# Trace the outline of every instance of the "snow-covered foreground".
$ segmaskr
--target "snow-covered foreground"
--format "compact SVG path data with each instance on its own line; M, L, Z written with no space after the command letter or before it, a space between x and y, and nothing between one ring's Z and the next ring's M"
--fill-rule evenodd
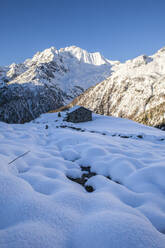
M22 125L15 125L0 123L0 225L0 248L88 248L92 247L99 248L165 248L165 164L164 160L165 154L165 133L159 130L141 125L127 120L94 115L94 121L78 124L65 123L55 114L45 114L33 122ZM84 186L73 181L80 177L90 168L90 175L84 176L86 182ZM28 153L9 164L13 159L28 151ZM95 191L91 192L86 191L88 185Z

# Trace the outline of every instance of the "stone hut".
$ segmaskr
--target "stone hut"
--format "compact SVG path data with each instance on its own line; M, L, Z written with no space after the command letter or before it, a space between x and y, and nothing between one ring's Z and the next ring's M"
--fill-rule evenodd
M68 111L64 120L70 122L76 123L90 121L92 120L92 111L88 109L81 106L75 106Z

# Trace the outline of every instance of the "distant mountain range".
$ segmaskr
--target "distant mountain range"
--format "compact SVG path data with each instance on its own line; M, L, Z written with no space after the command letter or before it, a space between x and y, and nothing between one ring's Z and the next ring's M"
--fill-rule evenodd
M28 59L24 62L19 64L14 63L6 67L0 67L0 121L4 121L10 123L23 123L31 120L37 117L42 113L55 109L66 104L90 87L100 82L110 76L112 67L120 62L107 60L99 53L90 53L76 46L69 46L71 47L62 48L58 50L54 47L52 47L41 52L36 53L32 59Z
M114 115L112 116L127 118L147 125L156 126L160 127L165 125L165 46L152 56L143 55L131 60L126 61L125 63L121 63L113 67L113 71L112 75L102 82L93 87L92 87L82 94L71 103L70 106L77 105L82 105L92 110L97 113L107 115Z
M68 106L81 105L90 109L99 114L110 115L127 118L148 125L160 127L165 124L165 47L161 49L152 56L142 55L134 59L121 63L118 61L111 61L105 58L99 53L90 53L78 47L72 46L57 50L54 46L41 52L36 53L32 59L28 59L24 62L20 64L13 64L7 67L0 67L0 121L4 121L10 123L23 123L36 118L41 114L58 108L71 102Z

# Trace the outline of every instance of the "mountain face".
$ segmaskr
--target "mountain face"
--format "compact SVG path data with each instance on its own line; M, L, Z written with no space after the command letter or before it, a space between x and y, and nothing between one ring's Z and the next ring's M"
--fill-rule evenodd
M37 117L42 113L50 111L68 103L83 92L88 88L100 82L106 78L111 74L111 68L120 62L107 60L99 53L90 53L78 47L73 46L69 47L63 48L57 50L54 46L41 52L36 53L32 59L26 59L23 63L17 64L14 63L7 67L0 67L0 121L3 121L11 123L23 123L31 120Z
M122 64L113 67L113 72L111 76L102 82L91 88L74 100L71 105L77 104L88 108L99 114L112 115L117 117L121 117L128 118L141 123L148 125L157 126L162 126L165 122L165 47L158 51L158 52L151 56L142 55L132 60L129 60Z

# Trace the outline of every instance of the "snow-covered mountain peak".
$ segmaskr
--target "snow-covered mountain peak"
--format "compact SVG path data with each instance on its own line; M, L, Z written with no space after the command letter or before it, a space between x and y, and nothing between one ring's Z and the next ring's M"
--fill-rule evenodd
M109 63L110 65L110 61L106 59L98 52L93 53L89 53L85 50L80 48L81 47L72 46L68 46L70 47L63 48L58 51L63 54L68 53L74 57L79 61L84 63L96 65L101 65Z
M145 55L141 55L133 59L129 60L127 60L124 64L125 66L130 68L132 69L138 67L142 67L140 66L146 65L154 60L153 59L153 58L149 56Z
M163 47L160 49L159 49L157 53L159 53L160 55L160 53L164 55L165 55L165 46Z
M48 63L54 61L56 61L57 64L59 64L64 61L64 62L69 63L73 62L73 63L77 62L79 63L90 64L95 66L99 66L107 64L110 65L116 64L116 60L115 62L104 58L99 52L91 53L87 52L87 51L76 46L69 46L65 48L60 48L59 50L54 47L51 47L41 52L37 52L33 57L32 59L27 59L25 62L26 65L30 66L34 64L35 63L39 64L42 63Z
M129 60L128 60L124 63L122 63L113 68L113 71L116 73L113 73L113 77L117 77L116 76L120 77L121 80L123 80L123 77L138 77L145 76L149 78L150 78L150 76L156 76L159 74L163 76L165 73L165 47L164 47L154 54L150 56L145 55L141 55L133 59Z
M99 53L88 53L87 51L75 46L69 46L71 47L62 48L58 50L54 47L51 47L35 54L32 59L30 58L19 64L13 64L5 70L0 68L0 81L1 87L5 86L4 90L0 92L0 103L4 104L0 111L0 118L2 115L2 120L10 122L24 122L35 118L40 114L59 107L66 104L72 100L77 96L90 87L95 85L110 76L112 66L117 62L110 61L106 59ZM8 94L8 98L6 98L6 94ZM17 116L19 111L19 117Z
M48 63L54 60L58 53L58 51L55 47L51 47L47 49L45 49L45 50L41 52L37 52L33 57L31 61L33 62L42 63Z

